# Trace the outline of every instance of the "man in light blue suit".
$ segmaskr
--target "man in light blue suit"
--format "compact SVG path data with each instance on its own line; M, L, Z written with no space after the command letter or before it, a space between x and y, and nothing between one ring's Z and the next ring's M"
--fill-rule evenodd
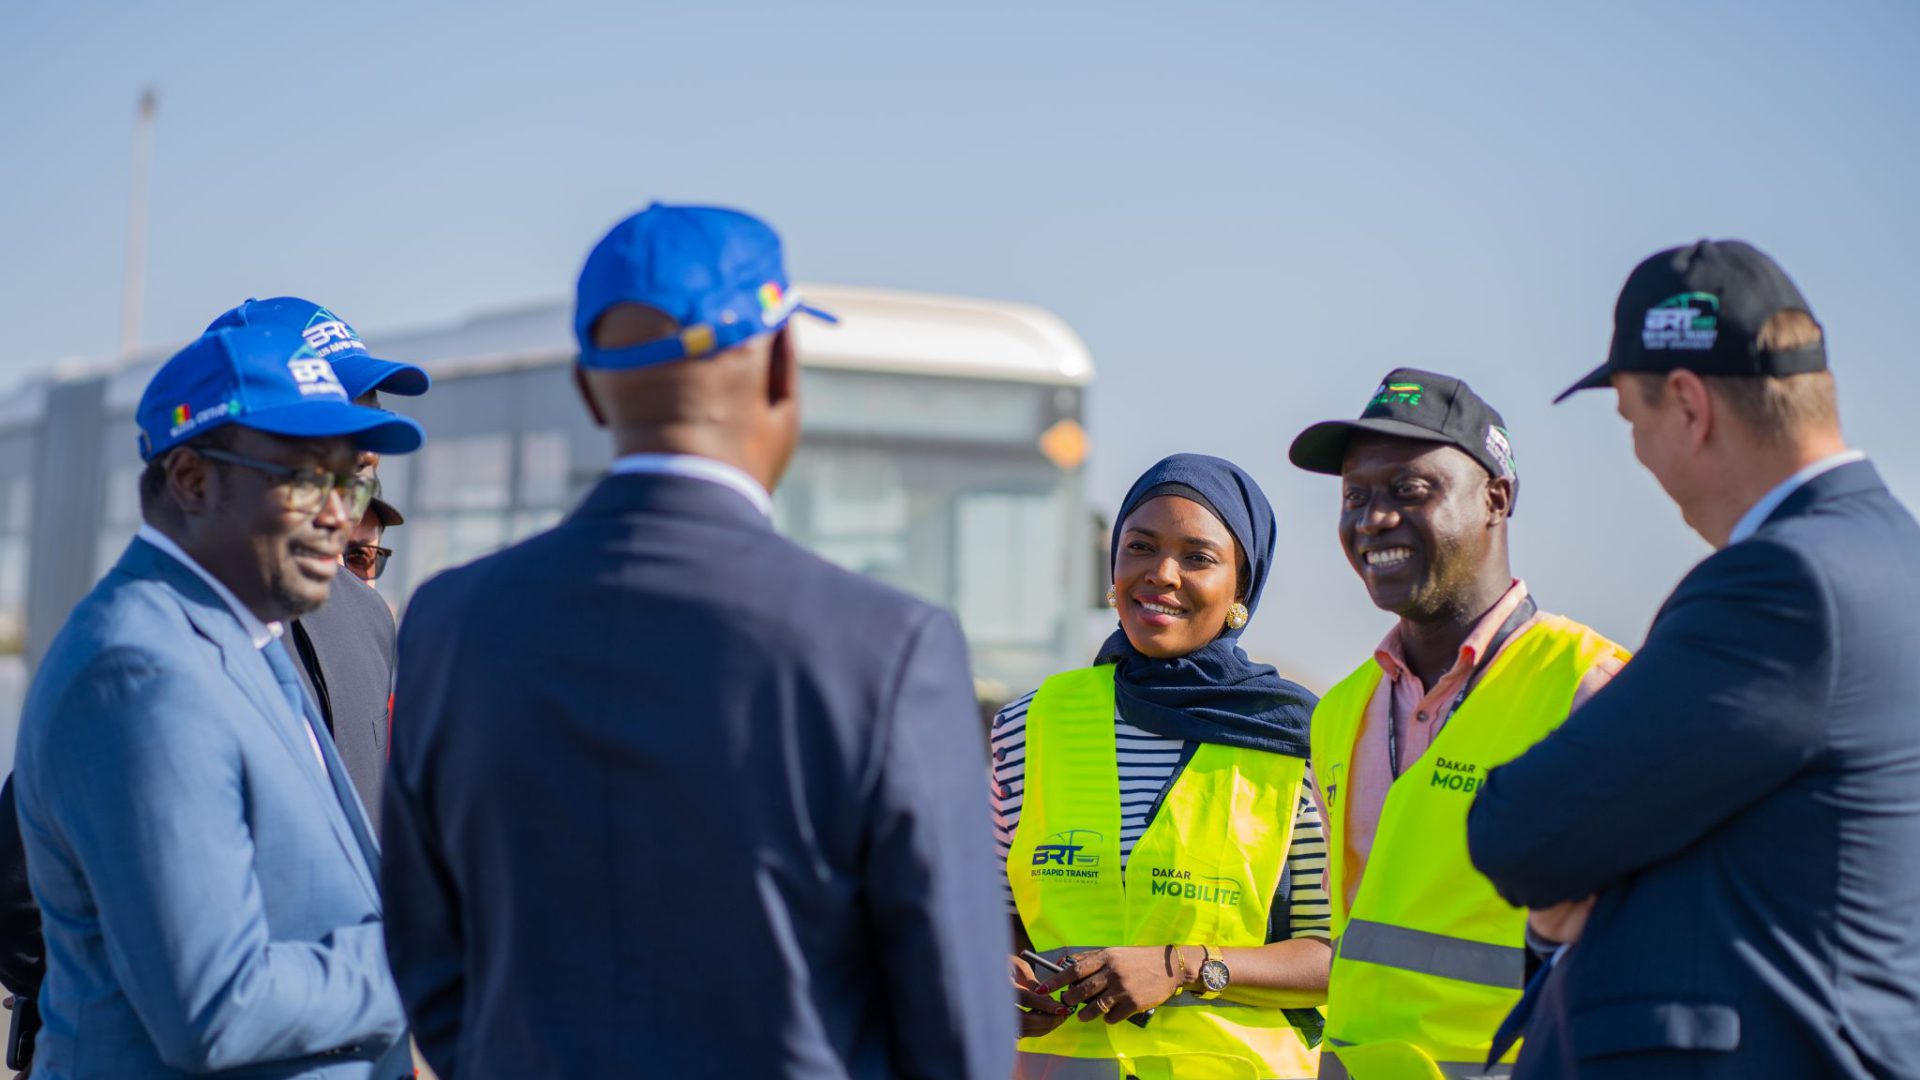
M151 381L136 413L146 471L139 485L144 526L117 564L75 609L38 671L22 716L15 781L32 891L42 909L49 967L39 997L44 1023L35 1058L35 1077L316 1077L388 1080L411 1073L402 1009L385 961L374 837L337 752L280 639L280 624L324 603L349 534L371 497L371 483L354 475L358 452L408 453L423 441L413 421L351 403L330 366L297 332L251 327L207 333L170 360Z

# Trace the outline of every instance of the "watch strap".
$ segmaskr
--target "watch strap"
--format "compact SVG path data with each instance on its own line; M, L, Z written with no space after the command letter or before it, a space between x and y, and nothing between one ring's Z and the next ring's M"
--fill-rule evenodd
M1202 943L1203 957L1198 986L1194 992L1195 996L1209 999L1217 997L1222 991L1212 990L1205 981L1205 971L1208 964L1218 962L1224 967L1224 957L1222 952L1214 946Z

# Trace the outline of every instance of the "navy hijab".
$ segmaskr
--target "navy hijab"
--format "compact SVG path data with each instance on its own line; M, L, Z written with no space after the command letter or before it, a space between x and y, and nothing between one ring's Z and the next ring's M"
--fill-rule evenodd
M1121 717L1134 726L1157 735L1307 758L1309 751L1309 722L1316 698L1302 686L1284 678L1271 666L1251 662L1236 642L1241 631L1227 627L1220 637L1182 657L1155 660L1136 650L1120 628L1100 648L1095 664L1115 663L1116 700ZM1256 610L1270 567L1277 532L1272 508L1254 480L1231 462L1205 455L1175 454L1157 463L1132 484L1116 519L1110 549L1109 572L1116 561L1123 526L1133 511L1152 498L1175 495L1192 499L1209 509L1237 540L1250 572L1243 602L1250 614Z

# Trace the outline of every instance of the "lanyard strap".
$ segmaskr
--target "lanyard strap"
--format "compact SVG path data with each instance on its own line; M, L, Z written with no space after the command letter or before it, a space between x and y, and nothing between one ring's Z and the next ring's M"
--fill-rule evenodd
M1525 624L1537 614L1539 608L1530 594L1502 624L1477 662L1475 668L1462 685L1445 714L1436 724L1436 731L1453 717L1462 706L1486 669L1507 641ZM1387 735L1390 771L1393 778L1397 779L1401 772L1397 731L1398 725L1389 708Z

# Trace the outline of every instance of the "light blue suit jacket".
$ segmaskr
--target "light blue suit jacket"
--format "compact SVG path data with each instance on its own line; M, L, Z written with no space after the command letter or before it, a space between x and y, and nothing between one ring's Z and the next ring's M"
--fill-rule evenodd
M30 691L21 721L15 781L32 891L42 908L49 969L39 998L44 1020L34 1064L35 1078L222 1076L388 1079L406 1073L405 1018L385 960L370 829L350 788L321 774L302 719L294 714L267 661L230 608L186 565L138 539L75 610L51 646ZM346 775L322 724L315 731L334 776Z

